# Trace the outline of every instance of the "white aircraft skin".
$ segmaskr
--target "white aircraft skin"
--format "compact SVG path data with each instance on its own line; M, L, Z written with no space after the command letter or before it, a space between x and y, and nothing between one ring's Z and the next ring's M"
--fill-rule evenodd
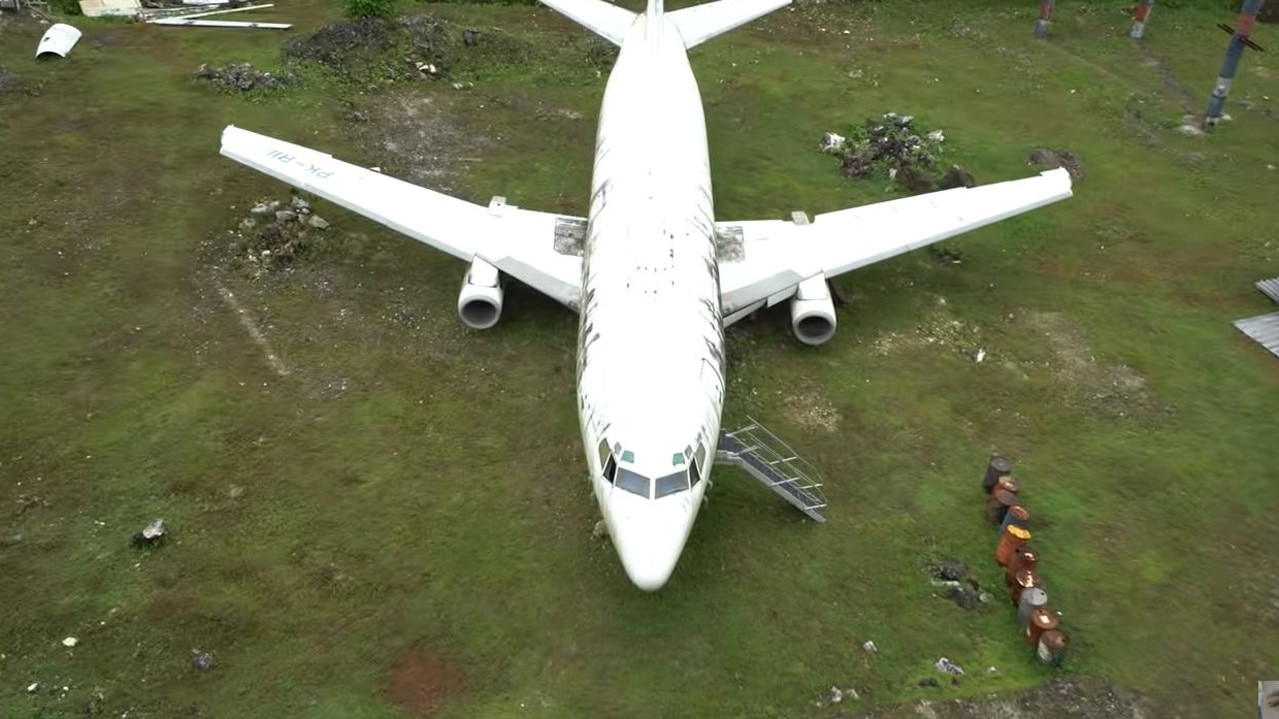
M714 460L724 396L724 335L720 302L707 137L700 94L678 29L661 14L659 0L627 32L605 90L600 112L585 256L578 359L579 417L594 493L626 573L637 587L651 591L662 587L672 574L702 503ZM640 496L604 478L603 464L612 450L621 469L643 476L654 493L654 480L695 465L699 481L690 489L659 497Z
M481 331L497 325L503 302L502 276L513 277L580 313L577 384L579 420L594 495L626 574L638 588L652 592L666 585L680 557L708 488L718 442L725 389L724 328L751 312L789 300L794 335L807 345L822 345L836 332L836 314L826 279L1071 196L1070 176L1061 168L1037 177L930 193L796 219L716 222L701 96L686 55L689 48L788 4L791 0L720 0L666 13L660 0L650 0L644 13L633 13L603 0L541 0L621 48L608 80L600 112L588 218L520 209L495 197L488 207L422 188L310 149L231 126L222 131L222 154L470 263L457 300L460 320ZM585 225L580 247L568 240Z

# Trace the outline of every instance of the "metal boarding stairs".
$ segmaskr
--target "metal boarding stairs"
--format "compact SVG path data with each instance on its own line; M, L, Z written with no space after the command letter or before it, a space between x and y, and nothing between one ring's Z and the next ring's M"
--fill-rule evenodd
M750 424L733 432L721 431L717 451L717 460L735 465L750 474L818 523L827 521L821 510L828 506L821 489L820 474L811 464L801 458L783 441L753 418L748 416Z

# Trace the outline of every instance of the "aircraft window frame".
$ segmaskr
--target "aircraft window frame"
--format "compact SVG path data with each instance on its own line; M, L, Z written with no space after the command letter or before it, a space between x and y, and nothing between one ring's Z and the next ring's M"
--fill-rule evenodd
M620 466L617 471L614 483L615 488L620 489L647 499L651 499L653 483L651 478ZM630 483L632 477L643 480L644 486L644 494L637 490L640 488Z
M689 475L686 469L653 479L654 495L654 499L659 499L686 491L690 490ZM664 481L672 480L675 479L682 480L682 483L677 484L675 488L664 491L663 486Z
M688 468L689 478L689 487L690 489L696 486L702 479L701 474L700 467L696 459L691 460Z
M617 464L612 454L610 454L605 462L602 472L603 477L608 483L613 484L615 483L615 477L617 470Z

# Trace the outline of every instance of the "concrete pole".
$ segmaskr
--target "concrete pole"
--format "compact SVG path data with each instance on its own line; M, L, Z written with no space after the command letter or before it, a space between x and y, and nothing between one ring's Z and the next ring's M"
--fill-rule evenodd
M1245 47L1250 43L1249 36L1257 14L1265 0L1244 0L1234 33L1229 42L1228 48L1209 102L1208 108L1203 124L1204 130L1210 130L1220 122L1225 101Z
M1134 10L1134 23L1130 32L1130 38L1135 39L1141 39L1144 34L1144 29L1155 0L1140 0Z
M1035 37L1041 39L1046 38L1053 10L1055 4L1055 0L1041 0L1039 20L1038 18L1035 29Z

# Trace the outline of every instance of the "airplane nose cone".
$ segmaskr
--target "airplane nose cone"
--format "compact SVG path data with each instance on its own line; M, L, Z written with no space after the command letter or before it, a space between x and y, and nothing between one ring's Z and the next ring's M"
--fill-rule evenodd
M687 527L678 523L640 522L634 517L615 517L612 529L614 544L624 569L632 583L641 590L651 592L656 591L665 585L672 574L681 554L687 534Z

